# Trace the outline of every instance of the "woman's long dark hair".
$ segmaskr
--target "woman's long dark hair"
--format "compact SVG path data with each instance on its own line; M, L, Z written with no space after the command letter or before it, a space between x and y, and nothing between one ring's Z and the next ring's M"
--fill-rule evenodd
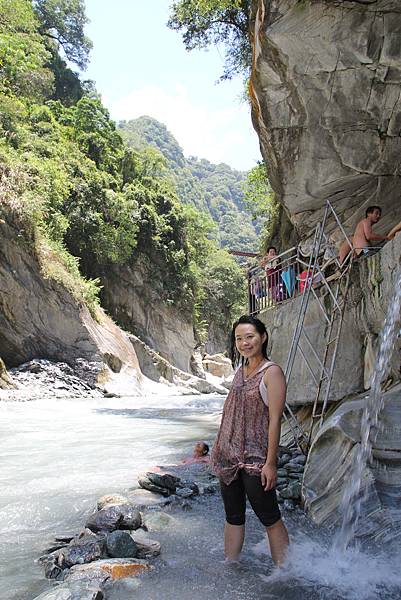
M268 359L267 351L268 339L268 335L265 324L259 319L250 315L242 315L233 325L231 333L230 353L229 354L232 364L234 368L241 362L243 365L244 361L244 357L241 356L236 347L235 336L235 331L238 325L243 324L248 324L253 325L260 335L266 334L266 339L263 343L262 348L262 354L264 358Z

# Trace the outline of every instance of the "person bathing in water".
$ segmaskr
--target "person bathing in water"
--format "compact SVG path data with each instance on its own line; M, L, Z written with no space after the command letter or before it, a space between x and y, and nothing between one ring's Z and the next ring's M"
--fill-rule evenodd
M268 337L265 325L258 319L244 314L233 326L231 338L231 357L234 365L241 363L235 374L231 389L225 401L220 428L211 455L211 468L219 479L226 517L224 532L224 548L226 560L235 562L239 557L243 544L245 529L246 498L248 498L254 512L265 527L273 561L280 566L284 562L289 542L287 530L281 518L275 490L277 479L277 459L282 416L286 394L286 386L284 376L280 367L268 359L267 352Z
M353 245L356 257L362 253L368 254L372 241L383 241L389 239L388 236L377 235L373 231L373 225L377 224L381 217L381 208L378 206L371 206L366 209L365 218L358 223L351 241ZM339 261L341 266L352 249L346 239L342 244L339 251Z
M184 458L181 462L182 464L203 463L209 463L210 459L208 455L209 451L209 447L207 443L203 441L198 441L195 446L192 457Z

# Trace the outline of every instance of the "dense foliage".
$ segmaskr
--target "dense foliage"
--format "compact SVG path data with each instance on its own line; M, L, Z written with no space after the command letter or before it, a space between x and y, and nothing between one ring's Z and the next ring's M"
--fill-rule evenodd
M189 313L193 312L199 323L209 317L209 309L228 272L212 268L216 263L227 263L233 274L236 292L225 304L232 307L242 299L239 269L231 258L210 241L211 220L193 208L180 202L176 192L176 183L162 154L153 148L128 148L97 95L67 66L64 57L82 67L87 60L90 43L82 32L86 21L83 0L0 0L0 185L8 191L0 199L0 212L7 215L11 205L35 231L31 238L46 275L60 279L79 297L93 303L98 291L97 281L83 279L81 275L96 277L100 267L112 263L133 265L145 254L163 275L160 296L167 301L176 303Z
M238 74L248 74L251 63L251 50L248 36L249 26L250 0L179 0L172 3L168 24L170 28L182 32L183 40L186 49L191 50L197 48L206 48L212 44L223 43L226 49L224 71L221 79L229 79Z
M182 202L208 214L217 226L213 236L222 248L240 250L255 251L259 248L258 229L254 227L249 213L244 202L243 186L246 180L246 174L232 169L226 164L213 164L206 160L193 157L185 158L182 150L174 136L168 131L165 125L150 117L146 116L134 120L120 122L119 127L124 138L131 147L144 150L149 145L160 150L166 160L167 173L174 181L179 198Z
M279 205L275 199L274 193L267 178L267 172L266 165L262 161L247 173L247 177L243 185L244 197L244 201L248 208L251 212L254 219L263 222L263 227L261 230L261 244L264 249L272 242L276 232L280 215Z

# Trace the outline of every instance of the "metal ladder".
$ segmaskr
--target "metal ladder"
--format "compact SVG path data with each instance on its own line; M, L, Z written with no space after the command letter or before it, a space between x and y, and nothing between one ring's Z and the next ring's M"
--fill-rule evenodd
M353 247L342 226L332 205L327 201L322 222L317 225L315 232L312 250L308 263L301 261L308 273L308 283L305 287L289 353L285 370L287 385L290 381L294 362L298 352L304 361L315 385L316 389L311 418L309 433L305 432L297 420L290 406L286 405L284 416L292 432L295 442L300 449L306 452L310 445L313 429L316 423L321 427L326 412L341 334L345 305L349 287L353 256ZM333 285L327 280L320 263L322 254L326 248L330 247L330 242L325 232L328 216L332 214L351 248L348 258ZM323 315L326 325L324 340L324 347L320 355L312 343L304 327L304 323L308 308L311 295L312 294ZM326 303L322 302L321 295L317 293L312 284L317 274L326 294ZM333 256L331 260L340 269L339 260ZM312 356L317 367L312 364Z

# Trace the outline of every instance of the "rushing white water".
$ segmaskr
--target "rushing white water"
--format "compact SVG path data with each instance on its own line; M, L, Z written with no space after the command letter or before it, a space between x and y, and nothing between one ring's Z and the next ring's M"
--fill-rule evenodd
M156 464L169 464L190 453L196 439L214 440L223 397L157 397L140 399L71 399L0 403L1 475L0 500L0 600L31 600L49 587L36 560L48 546L55 533L77 531L91 512L97 498L105 493L116 491L123 493L134 485L138 473ZM211 495L193 502L193 510L185 512L178 507L171 510L175 525L163 532L151 534L162 543L162 556L154 562L156 569L139 581L129 580L119 582L107 596L107 600L129 600L134 597L143 600L203 600L207 598L222 600L256 600L269 598L277 600L399 600L400 594L399 555L388 555L376 549L374 553L339 553L331 549L331 537L312 526L300 510L284 513L292 543L288 564L276 572L266 552L267 547L263 529L250 511L247 515L247 533L242 562L239 566L226 566L223 562L223 510L220 497Z
M401 270L396 279L394 294L390 302L380 337L377 358L370 391L362 416L361 427L361 439L347 484L344 489L340 510L343 515L342 525L335 539L335 547L339 550L345 550L354 538L366 494L368 493L368 489L363 493L362 488L363 474L372 457L372 448L378 429L380 415L384 406L384 398L381 388L381 384L387 377L396 339L399 333L400 325L401 301Z

